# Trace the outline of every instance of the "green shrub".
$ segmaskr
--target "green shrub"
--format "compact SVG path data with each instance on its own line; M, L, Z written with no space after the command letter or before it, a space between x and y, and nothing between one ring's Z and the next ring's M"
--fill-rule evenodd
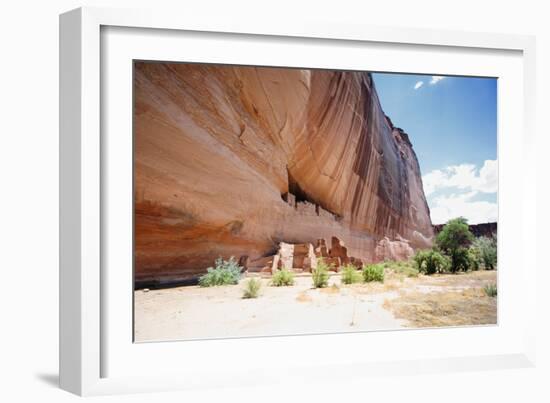
M413 257L413 261L418 271L425 274L427 273L427 269L426 267L425 260L427 259L427 255L429 251L430 250L418 250Z
M448 270L450 266L450 262L448 258L435 250L431 249L432 250L421 250L417 252L413 258L415 264L418 271L424 274L431 275L437 273L442 273Z
M487 296L492 297L496 297L497 295L497 288L496 284L489 284L484 287L484 290Z
M312 279L314 288L323 288L328 285L329 275L329 266L325 262L323 258L319 258L317 262L317 266L312 271Z
M497 241L495 237L487 238L489 237L481 237L474 240L473 246L479 255L479 260L486 270L492 270L496 267L497 263Z
M294 273L293 273L285 268L278 270L272 275L271 285L278 287L281 286L292 286L294 283Z
M452 252L451 256L451 272L463 271L465 272L469 270L472 265L471 256L469 252L469 249L465 248L459 248Z
M237 284L241 276L241 268L232 256L228 261L220 257L215 261L215 268L210 267L207 269L207 273L199 278L199 286L203 287L207 287L223 285L232 285Z
M407 277L418 277L419 272L414 261L395 261L391 262L384 262L383 267L390 269L397 274L406 276Z
M468 250L468 256L470 263L470 269L475 271L479 270L480 266L482 262L480 253L479 249L476 248L472 246Z
M341 279L342 283L347 285L356 283L361 282L362 278L361 273L357 270L355 266L348 264L344 266L343 266L342 270Z
M370 282L374 281L383 282L384 280L384 269L383 265L379 264L372 264L368 265L364 265L362 270L363 280L366 282Z
M470 265L470 261L467 250L474 239L474 237L470 230L466 218L460 217L448 221L443 228L438 234L435 241L438 248L444 253L451 258L451 272L456 272L460 270L467 271Z
M243 298L248 299L253 298L257 298L261 287L261 281L258 279L252 278L246 282L245 287L243 294Z

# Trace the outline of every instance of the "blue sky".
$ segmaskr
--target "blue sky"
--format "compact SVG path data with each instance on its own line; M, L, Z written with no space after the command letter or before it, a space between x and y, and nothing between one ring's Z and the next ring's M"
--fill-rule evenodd
M409 135L420 164L425 193L429 204L433 223L439 224L457 216L465 216L472 224L497 220L497 184L498 180L497 161L497 79L488 78L372 73L383 110L397 127L401 127Z

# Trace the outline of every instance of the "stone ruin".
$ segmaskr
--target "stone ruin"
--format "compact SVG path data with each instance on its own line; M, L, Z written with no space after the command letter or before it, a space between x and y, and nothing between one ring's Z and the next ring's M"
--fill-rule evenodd
M357 257L348 256L348 250L344 243L336 237L332 237L330 250L327 246L327 242L324 238L318 239L315 246L310 243L302 243L294 244L280 241L277 254L250 261L246 255L240 258L239 262L246 263L245 270L272 274L276 271L284 268L296 272L310 272L317 267L318 260L321 258L329 265L331 271L339 272L341 267L347 264L351 264L359 269L363 266L363 261Z

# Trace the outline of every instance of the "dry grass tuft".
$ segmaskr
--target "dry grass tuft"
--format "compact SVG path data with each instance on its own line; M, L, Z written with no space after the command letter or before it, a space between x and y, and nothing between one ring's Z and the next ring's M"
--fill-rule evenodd
M404 294L397 298L384 301L384 308L391 310L397 318L408 320L408 327L431 327L497 324L497 299L488 297L482 289L468 289L460 292L446 292L424 293L417 292Z
M340 289L336 284L332 284L330 287L322 288L319 289L320 292L326 294L338 294L340 293Z
M364 295L368 295L381 293L386 292L396 291L402 288L407 280L389 275L385 279L384 283L376 282L348 285L346 287L352 290L357 294Z
M312 301L312 297L309 295L308 295L306 291L301 291L296 298L297 301L300 302L310 302Z
M427 285L438 285L451 287L456 286L468 286L473 288L482 287L485 285L496 281L497 274L496 271L474 271L465 273L461 272L454 274L437 274L430 276L424 276L424 280L423 283Z

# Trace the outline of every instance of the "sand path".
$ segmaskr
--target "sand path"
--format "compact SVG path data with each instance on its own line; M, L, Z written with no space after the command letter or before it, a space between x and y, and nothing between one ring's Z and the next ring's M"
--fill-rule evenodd
M446 294L467 304L472 296L465 291L475 290L483 296L483 286L497 282L497 271L483 271L409 278L391 271L386 274L385 283L356 284L349 286L341 285L340 274L333 274L329 281L329 288L313 289L310 275L297 277L295 285L290 287L271 287L268 279L261 279L262 287L258 299L242 299L245 278L239 285L204 288L192 286L146 291L140 290L135 292L135 341L148 341L242 337L349 332L381 330L393 330L408 326L414 326L415 317L405 316L408 320L396 318L388 307L400 302L413 303L416 312L420 308L427 308L425 315L438 315L436 307L446 302ZM456 314L461 323L476 323L473 313L467 310L460 311L458 303ZM496 317L496 302L486 309L494 309L489 317Z
M334 275L329 282L329 287L322 289L311 289L311 277L298 277L293 287L271 287L268 279L262 279L262 288L258 299L241 299L244 279L239 285L207 288L201 288L197 286L135 292L135 341L175 340L276 335L307 334L398 329L405 326L405 322L394 317L392 313L382 307L384 300L397 297L396 291L372 292L367 285L359 285L334 287L330 284L340 284L340 275Z

